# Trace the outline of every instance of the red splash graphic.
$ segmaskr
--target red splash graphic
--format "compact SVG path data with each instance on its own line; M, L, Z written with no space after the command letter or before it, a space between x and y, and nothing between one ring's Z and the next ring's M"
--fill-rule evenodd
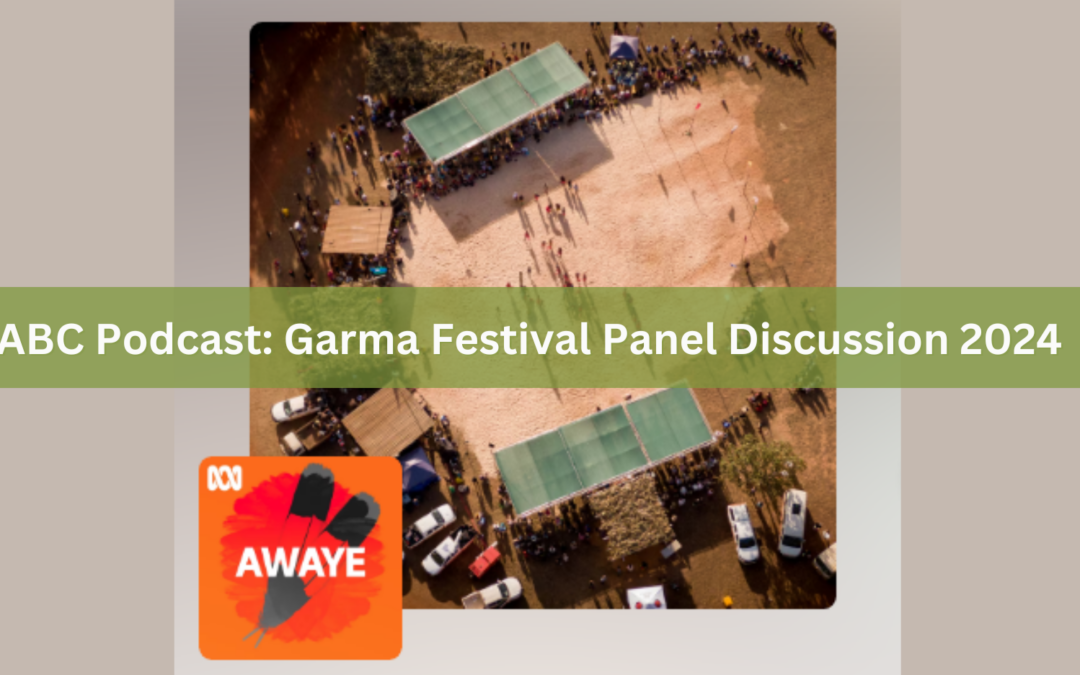
M300 474L279 474L255 486L250 493L234 502L234 513L223 522L226 534L222 539L222 573L228 582L227 597L235 602L237 614L250 623L253 629L257 627L267 588L267 578L246 574L241 578L235 577L243 551L247 547L261 548L324 547L336 551L343 543L325 531L326 526L353 496L349 489L336 482L326 521L289 515L292 499L300 478ZM383 572L380 526L376 525L363 544L365 578L348 578L339 571L338 577L309 575L306 580L312 580L306 591L311 599L286 621L266 632L268 637L285 642L324 640L347 628L352 622L369 611L370 599L380 590L376 580Z

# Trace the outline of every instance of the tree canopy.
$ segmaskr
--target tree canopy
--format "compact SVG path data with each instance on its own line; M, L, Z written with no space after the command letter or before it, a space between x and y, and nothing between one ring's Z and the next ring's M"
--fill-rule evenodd
M483 78L484 51L476 46L410 38L391 38L379 37L374 40L370 48L366 87L373 93L385 94L397 98L407 98L423 104L430 104L452 95L461 89Z
M642 473L635 476L616 480L612 485L588 496L590 505L608 534L607 549L609 559L617 560L656 545L665 544L676 538L657 490L654 477L649 473Z
M806 469L806 462L797 455L790 444L782 441L767 441L749 433L739 445L726 449L720 464L720 472L725 481L729 482L745 490L755 489L770 497L779 497L786 490L796 486L797 472Z

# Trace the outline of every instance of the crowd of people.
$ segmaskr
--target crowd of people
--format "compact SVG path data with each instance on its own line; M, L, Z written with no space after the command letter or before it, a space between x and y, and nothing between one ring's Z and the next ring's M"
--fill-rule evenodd
M667 510L672 523L676 522L680 511L691 505L699 507L707 500L714 496L714 488L719 482L719 452L714 453L708 452L701 452L683 456L675 461L666 463L657 468L653 473L661 499Z
M580 506L572 500L548 509L535 518L527 518L509 522L509 535L514 546L524 561L547 562L553 561L560 565L569 564L571 555L581 547L592 545L592 535L595 518L589 506L587 499L583 498ZM602 537L604 532L598 528Z
M331 433L338 430L340 426L340 421L334 412L327 409L323 409L318 412L313 422L313 430L320 435Z

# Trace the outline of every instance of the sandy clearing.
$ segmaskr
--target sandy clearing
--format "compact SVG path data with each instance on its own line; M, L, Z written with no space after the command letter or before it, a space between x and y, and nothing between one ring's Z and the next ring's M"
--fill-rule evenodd
M442 199L427 201L415 209L402 284L414 286L500 286L506 283L557 286L557 269L585 275L589 286L729 286L739 264L780 241L790 229L772 203L772 192L755 167L763 164L753 115L762 90L731 73L720 83L675 94L654 94L634 101L603 121L556 129L530 147L530 156L504 167L476 185ZM465 438L485 472L497 472L493 452L616 403L628 394L638 397L653 390L562 389L425 389L420 392L436 410L449 415L460 437ZM548 201L568 208L564 218L547 215ZM528 197L523 207L515 206L511 196L516 190ZM562 176L581 186L577 193L559 184ZM554 252L545 250L540 242L548 240Z
M737 265L777 244L791 230L772 203L772 189L761 180L762 152L753 115L763 88L743 82L734 72L720 82L705 84L701 92L686 89L677 94L653 94L633 101L602 121L556 129L529 146L530 156L501 168L492 176L440 200L428 200L415 208L401 283L412 286L500 286L508 283L541 286L557 285L556 267L586 276L588 286L730 286ZM565 217L546 213L548 202L566 207ZM581 187L576 193L559 185L563 176ZM527 196L520 209L510 197L516 191ZM555 252L544 250L542 241L549 241Z

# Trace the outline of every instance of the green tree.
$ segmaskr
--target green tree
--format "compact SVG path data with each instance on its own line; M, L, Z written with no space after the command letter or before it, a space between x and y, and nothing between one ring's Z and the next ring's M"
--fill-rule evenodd
M767 441L749 433L738 446L726 449L720 464L720 473L725 480L745 490L755 488L764 495L771 497L779 497L788 489L795 486L797 472L806 469L806 462L796 455L792 446L788 443L780 441Z

